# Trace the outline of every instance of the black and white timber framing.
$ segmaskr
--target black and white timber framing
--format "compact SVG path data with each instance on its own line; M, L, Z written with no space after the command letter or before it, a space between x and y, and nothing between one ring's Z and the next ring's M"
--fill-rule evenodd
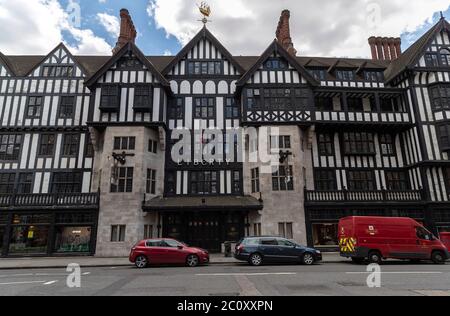
M450 26L443 18L397 60L391 62L360 59L291 56L276 41L260 56L233 56L205 27L175 56L146 56L133 44L127 44L113 56L73 56L62 43L46 56L7 56L0 53L0 191L0 231L4 232L2 254L7 255L13 217L17 213L39 213L47 207L53 212L79 212L81 200L84 212L92 212L97 219L99 211L97 186L92 184L95 156L90 131L107 129L112 126L143 126L155 131L161 136L156 140L165 152L163 197L202 197L204 193L193 190L191 181L196 172L211 171L217 176L217 187L209 195L233 198L252 194L258 198L258 192L246 192L245 163L212 162L199 164L171 161L172 131L179 129L191 129L193 138L197 137L196 130L214 127L223 131L240 128L268 126L298 126L308 135L307 145L310 149L314 181L305 188L305 213L308 242L313 245L311 226L315 223L335 223L345 215L410 216L423 222L435 232L450 225L450 58L447 64L429 65L429 54L442 58L443 51L450 50ZM77 199L54 198L58 191L54 178L58 173L77 174L77 191L65 193L77 195ZM349 134L370 138L371 148L365 152L348 152L344 143ZM370 176L373 186L370 190L351 189L350 173L357 171ZM290 103L275 106L267 102L271 92L279 89L295 96ZM403 188L395 190L389 187L388 173L402 174ZM150 90L151 104L138 105L135 96L144 88ZM447 91L449 95L441 97L442 106L437 109L432 91L436 85ZM18 191L21 174L31 174L30 188L25 194ZM118 91L116 104L103 104L102 99L107 91ZM331 189L320 189L317 179L319 174L328 174ZM68 96L73 100L73 110L61 115L61 106ZM196 104L206 102L212 110L204 115L196 114ZM276 60L285 66L278 69L267 67L268 60ZM43 153L43 143L50 135L52 149ZM65 142L73 136L76 142L71 146ZM245 223L246 233L251 234L250 223ZM12 190L5 178L15 181ZM95 239L89 253L95 253ZM97 230L96 222L91 229ZM325 139L326 145L319 143Z

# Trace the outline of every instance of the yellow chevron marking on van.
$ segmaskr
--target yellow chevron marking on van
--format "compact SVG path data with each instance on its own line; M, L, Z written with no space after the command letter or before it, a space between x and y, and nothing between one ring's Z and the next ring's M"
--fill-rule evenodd
M354 252L356 247L356 240L353 238L341 238L339 242L339 244L341 252L345 253L348 252Z

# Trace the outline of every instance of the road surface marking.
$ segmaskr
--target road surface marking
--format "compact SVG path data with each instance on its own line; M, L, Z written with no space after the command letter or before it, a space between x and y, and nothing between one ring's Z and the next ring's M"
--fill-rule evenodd
M11 275L0 275L0 278L17 277L22 277L29 276L33 276L33 274L13 274Z
M443 274L443 272L425 272L427 271L419 272L410 272L404 271L402 272L380 272L380 274ZM364 274L370 274L374 272L346 272L346 274L359 274L357 275Z
M7 285L18 285L35 284L43 284L47 281L26 281L22 282L16 282L4 283L0 283L0 286Z
M91 273L90 272L86 272L81 275L87 276L85 275L90 275Z
M278 275L295 275L298 273L294 273L289 272L285 273L222 273L204 274L196 274L196 276L259 276Z
M58 282L57 280L53 280L55 281L50 281L43 284L45 285L52 285Z
M246 277L248 276L235 276L235 278L238 284L241 289L240 296L262 296L262 295L257 289L253 283Z

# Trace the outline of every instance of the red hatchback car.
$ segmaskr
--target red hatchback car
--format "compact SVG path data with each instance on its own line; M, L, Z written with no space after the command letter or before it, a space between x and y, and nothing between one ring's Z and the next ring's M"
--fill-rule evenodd
M130 254L129 260L137 266L135 267L142 269L154 264L182 264L191 267L195 267L201 264L205 264L209 263L209 255L208 251L198 248L190 247L174 239L152 239L148 240L143 240L133 247Z

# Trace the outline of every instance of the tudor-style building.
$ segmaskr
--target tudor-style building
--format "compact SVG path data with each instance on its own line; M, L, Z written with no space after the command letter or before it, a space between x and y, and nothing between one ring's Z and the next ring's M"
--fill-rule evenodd
M246 235L280 235L324 249L337 249L337 223L340 217L351 215L408 216L422 222L435 232L450 230L450 167L448 153L450 149L450 26L444 18L402 54L399 39L374 37L369 39L373 59L299 57L290 39L288 10L282 13L274 41L261 56L233 56L205 26L176 56L145 56L135 44L136 31L127 10L121 10L121 35L112 56L73 56L62 43L46 56L0 56L0 248L2 256L77 254L105 256L125 256L139 239L154 237L171 237L218 252L226 241L236 241Z

